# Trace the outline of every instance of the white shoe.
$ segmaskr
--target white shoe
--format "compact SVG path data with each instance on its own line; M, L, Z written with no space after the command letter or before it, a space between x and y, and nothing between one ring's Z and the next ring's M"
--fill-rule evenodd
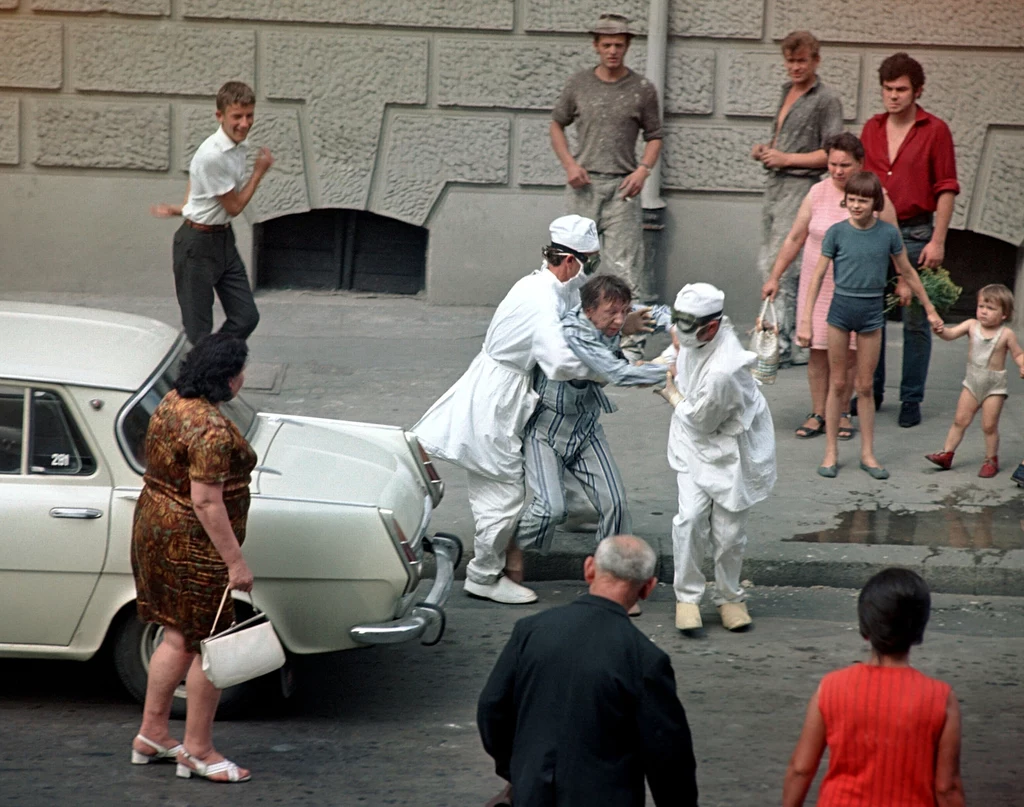
M496 582L489 584L480 584L467 579L464 584L464 590L468 595L504 604L524 604L536 602L538 598L536 592L511 580L506 576L502 576Z
M698 604L688 603L677 602L676 606L675 625L678 630L696 630L701 629L703 625Z
M724 603L718 607L723 625L727 630L734 631L740 630L752 624L752 619L749 614L746 606L744 602L738 602L734 603Z

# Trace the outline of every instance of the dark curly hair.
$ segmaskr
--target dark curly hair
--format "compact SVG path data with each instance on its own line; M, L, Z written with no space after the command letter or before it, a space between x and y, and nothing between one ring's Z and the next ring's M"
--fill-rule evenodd
M883 60L879 68L879 79L881 84L892 82L905 75L910 79L913 90L917 90L924 86L925 76L923 68L919 62L905 52L898 52Z
M228 382L243 371L248 355L248 347L242 339L222 333L215 333L202 338L183 359L174 387L182 398L204 398L214 405L233 398Z
M920 575L908 569L894 567L885 569L871 577L860 593L858 600L858 613L860 633L880 655L901 655L907 653L912 645L921 644L930 613L930 594L928 586Z

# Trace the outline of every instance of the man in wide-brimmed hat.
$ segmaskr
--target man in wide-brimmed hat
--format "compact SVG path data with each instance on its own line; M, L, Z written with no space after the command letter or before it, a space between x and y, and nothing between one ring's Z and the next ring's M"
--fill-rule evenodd
M553 109L550 130L553 148L567 173L567 211L596 220L602 240L602 258L605 269L619 275L631 285L635 301L646 303L656 299L652 280L645 271L642 235L642 211L639 194L660 153L662 133L657 93L650 81L625 66L624 59L634 34L625 15L603 13L591 31L599 65L575 73L568 81ZM577 149L571 152L564 128L576 123ZM641 160L636 162L636 141L641 131L646 143ZM629 358L640 358L638 351ZM622 345L628 356L628 344Z

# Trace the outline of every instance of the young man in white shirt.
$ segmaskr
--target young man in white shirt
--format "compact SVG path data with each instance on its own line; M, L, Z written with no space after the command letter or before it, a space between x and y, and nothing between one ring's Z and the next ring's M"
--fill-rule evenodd
M188 187L183 205L156 204L150 210L157 217L184 216L184 222L175 235L173 243L173 262L176 292L187 336L193 344L212 331L214 292L220 300L227 318L220 331L245 340L260 321L245 268L238 253L230 220L244 210L274 160L267 148L261 148L255 162L253 173L245 180L247 136L254 122L255 95L249 85L232 80L221 87L216 100L219 128L199 146L190 164Z

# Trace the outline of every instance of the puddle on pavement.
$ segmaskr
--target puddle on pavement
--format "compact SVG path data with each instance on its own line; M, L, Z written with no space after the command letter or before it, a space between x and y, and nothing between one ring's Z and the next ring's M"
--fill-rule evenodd
M1018 503L984 507L978 512L967 513L955 507L945 507L940 510L924 512L895 512L885 509L871 511L859 510L841 513L839 527L801 534L783 540L789 542L866 544L871 545L932 546L993 550L1024 549L1024 506Z

